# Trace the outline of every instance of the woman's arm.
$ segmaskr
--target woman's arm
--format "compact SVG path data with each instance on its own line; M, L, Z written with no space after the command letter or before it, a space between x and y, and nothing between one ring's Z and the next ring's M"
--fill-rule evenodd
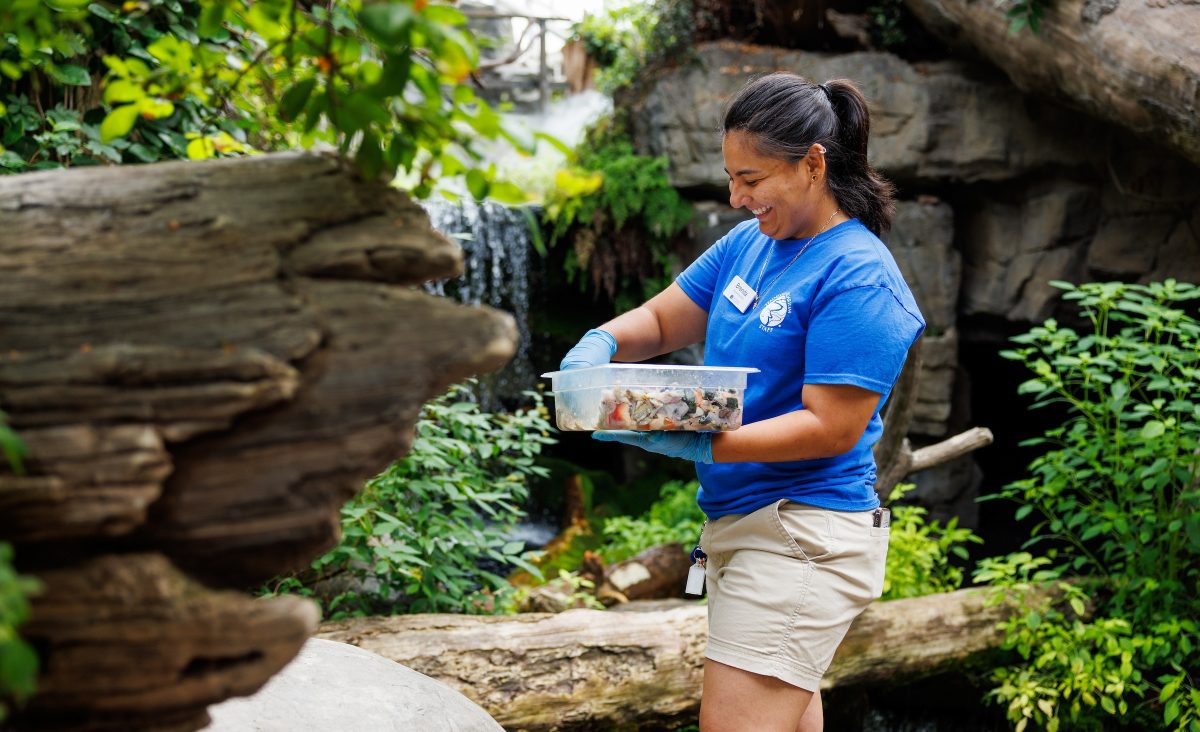
M712 462L768 462L789 461L829 457L849 451L863 435L881 397L879 393L855 386L813 384L804 386L802 393L804 409L746 425L735 431L715 434L712 440Z
M671 285L642 305L619 316L599 327L615 336L619 348L613 357L614 361L637 362L679 349L703 339L707 322L707 313L699 306L676 283Z

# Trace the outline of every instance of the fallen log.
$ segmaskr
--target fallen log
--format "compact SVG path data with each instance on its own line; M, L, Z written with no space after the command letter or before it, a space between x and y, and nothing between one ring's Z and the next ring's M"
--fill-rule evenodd
M699 707L707 621L706 606L682 600L675 607L637 612L570 610L557 614L525 614L507 617L440 615L359 618L324 624L316 637L354 644L451 685L483 707L508 730L613 729L626 724L645 724L695 715ZM860 616L841 645L822 687L828 688L889 679L911 679L955 667L1000 644L1003 637L996 624L1012 611L1004 605L987 606L987 590L972 589L873 604Z
M998 65L1020 90L1069 103L1098 118L1113 123L1155 143L1169 147L1196 164L1200 164L1200 44L1196 44L1197 10L1194 2L1111 0L1058 0L1047 4L1037 32L1010 33L1006 3L979 3L972 0L904 0L907 6L924 26L952 46L965 47Z

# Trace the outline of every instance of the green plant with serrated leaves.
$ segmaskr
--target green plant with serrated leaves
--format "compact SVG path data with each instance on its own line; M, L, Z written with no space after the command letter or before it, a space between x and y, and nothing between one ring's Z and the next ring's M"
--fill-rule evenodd
M887 600L915 597L957 590L962 586L965 571L952 560L954 556L965 562L969 557L966 546L971 543L982 544L982 539L969 529L957 526L957 517L951 518L944 527L939 521L927 519L928 509L914 505L896 505L905 495L915 489L914 484L898 484L886 500L892 511L884 587L882 599Z
M527 392L533 406L510 413L483 413L464 384L427 403L416 426L416 437L409 453L372 480L341 510L342 536L339 545L312 562L312 572L275 582L270 591L294 592L303 585L306 594L320 601L329 617L420 612L494 612L503 605L495 597L512 590L506 578L485 567L526 570L541 576L528 559L522 542L505 539L514 524L525 516L521 505L528 495L528 480L548 474L536 461L545 445L555 444L541 392Z
M1030 465L1030 477L1006 485L996 497L1017 502L1017 519L1035 519L1028 547L1045 547L1041 557L1026 553L982 563L976 577L1007 590L1039 582L1074 588L1070 609L1055 609L1044 601L1007 622L1008 646L1017 650L1025 662L998 671L992 698L1005 705L1016 728L1097 729L1112 723L1140 729L1200 730L1200 692L1194 672L1200 665L1200 434L1200 323L1195 316L1200 287L1168 280L1161 283L1051 283L1065 291L1064 299L1077 305L1089 328L1080 332L1052 319L1013 339L1017 347L1001 354L1024 364L1034 375L1018 389L1034 399L1034 408L1056 407L1067 414L1064 423L1023 444L1044 450Z

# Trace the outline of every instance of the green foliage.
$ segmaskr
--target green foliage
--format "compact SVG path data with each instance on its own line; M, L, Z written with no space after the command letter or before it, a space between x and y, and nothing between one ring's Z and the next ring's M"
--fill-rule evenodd
M9 77L0 87L5 108L0 140L9 149L0 162L8 171L99 162L139 162L182 157L197 159L249 151L327 144L352 157L367 178L407 171L416 195L428 195L437 177L466 174L469 191L478 197L520 198L520 192L495 179L494 171L476 168L473 139L508 137L497 113L463 82L478 63L478 48L465 27L466 17L453 6L416 0L368 3L356 0L317 4L286 0L202 0L198 2L155 0L114 6L103 3L13 3L18 10L0 13L0 71Z
M1036 34L1040 32L1041 23L1050 0L997 0L999 6L1007 8L1006 15L1009 20L1009 32L1015 35L1027 26L1032 33Z
M908 41L907 36L903 28L903 0L880 0L880 2L870 6L866 10L870 23L870 31L875 42L885 49L892 49L901 47Z
M512 590L506 578L479 566L488 561L495 568L521 568L540 574L526 559L523 544L504 539L514 523L524 516L521 504L528 495L528 479L547 475L535 461L544 446L555 443L540 392L528 392L534 406L512 413L482 413L464 385L425 405L410 453L371 481L342 511L342 537L339 545L313 562L314 575L282 581L273 591L295 591L302 585L323 602L330 617L415 612L485 612L497 610L496 595Z
M38 659L31 647L21 639L16 629L28 619L29 609L27 598L38 590L38 584L30 578L17 575L12 566L12 550L8 544L0 543L0 723L8 716L10 701L19 704L33 694L38 670Z
M617 516L604 520L602 532L606 540L599 550L601 557L608 563L616 562L633 556L648 548L660 544L673 542L681 544L689 551L694 547L705 521L705 517L696 502L697 482L670 481L662 486L659 499L640 517Z
M911 484L899 484L893 490L888 499L892 514L884 587L882 599L888 600L920 596L957 590L962 586L963 568L952 564L952 554L965 561L969 556L964 545L968 543L982 544L982 540L969 529L957 527L957 517L953 518L943 527L939 522L926 520L927 510L919 506L894 504L916 487Z
M564 599L564 607L604 610L606 606L595 596L595 583L578 572L559 568L557 572L557 580L550 580L565 586L569 592ZM534 588L526 586L516 588L512 593L505 595L501 610L504 614L516 614L525 599Z
M670 281L669 275L679 261L672 249L672 241L691 223L692 206L669 184L667 158L637 155L622 125L612 120L600 122L576 152L572 167L557 174L554 189L546 197L544 217L550 228L550 245L569 237L572 244L566 263L568 278L584 287L588 282L627 309L663 289Z
M647 2L630 2L587 17L573 28L574 36L582 41L589 55L597 63L596 85L602 92L612 94L650 76L647 69L691 59L693 31L691 0L651 0Z
M13 429L9 426L7 416L4 412L0 410L0 449L11 469L18 474L24 474L24 459L27 454L27 449L23 442Z
M1081 334L1052 320L1013 340L1020 346L1003 354L1026 365L1035 376L1018 389L1034 397L1034 407L1056 406L1066 411L1065 423L1026 443L1047 449L1030 464L1031 477L1007 485L998 496L1018 502L1017 518L1036 517L1029 545L1051 545L1044 556L1021 555L982 564L977 578L1006 587L1075 576L1087 578L1070 598L1073 614L1038 606L1008 623L1008 642L1028 663L999 671L993 698L1008 705L1008 714L1021 730L1030 723L1048 729L1099 729L1105 716L1139 728L1200 730L1200 692L1192 672L1200 666L1200 515L1200 322L1186 311L1200 298L1200 287L1170 281L1143 285L1117 283L1057 284L1091 324L1091 330ZM1090 618L1082 617L1088 601L1096 608Z

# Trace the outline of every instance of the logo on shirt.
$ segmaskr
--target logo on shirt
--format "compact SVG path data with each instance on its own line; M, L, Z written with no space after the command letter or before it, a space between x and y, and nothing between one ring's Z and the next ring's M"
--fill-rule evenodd
M790 294L785 292L772 299L763 306L759 314L759 319L763 329L767 332L783 323L787 315L791 310Z

